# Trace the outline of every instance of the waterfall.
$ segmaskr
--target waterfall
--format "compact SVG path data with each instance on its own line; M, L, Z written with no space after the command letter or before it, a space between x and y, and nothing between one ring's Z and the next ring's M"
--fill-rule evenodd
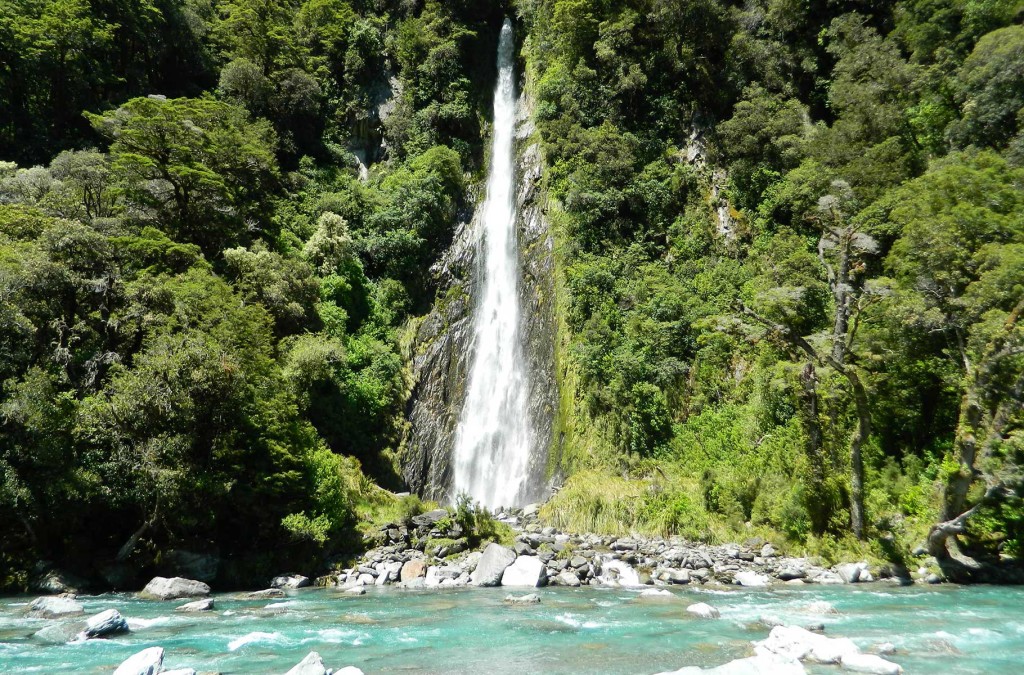
M480 293L474 308L472 354L465 403L455 438L453 498L465 492L474 501L489 507L518 505L524 497L530 466L531 431L527 407L527 374L520 340L519 261L515 223L513 142L516 100L513 61L514 43L511 23L507 18L502 28L498 50L498 82L495 90L492 149L485 200L478 224L482 262L478 267Z

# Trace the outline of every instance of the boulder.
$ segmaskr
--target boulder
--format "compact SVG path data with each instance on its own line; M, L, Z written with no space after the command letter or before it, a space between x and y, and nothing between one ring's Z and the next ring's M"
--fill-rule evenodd
M691 579L689 570L683 569L662 568L657 570L656 577L660 580L675 584L689 584Z
M671 600L675 598L675 595L669 591L661 589L645 589L637 596L642 599L667 600Z
M304 659L286 673L286 675L328 675L329 671L325 666L323 660L319 654L315 651L309 653Z
M772 629L768 638L755 643L755 649L757 653L769 652L785 658L824 664L839 664L845 656L860 654L859 648L850 640L845 638L829 638L795 626L777 626Z
M129 631L129 627L127 622L121 614L115 609L111 608L103 611L93 616L88 619L82 632L82 636L86 638L97 638L110 636L125 633Z
M549 580L552 585L555 585L571 587L578 587L582 584L579 578L574 572L568 571L564 571Z
M837 585L845 583L841 576L833 572L827 571L823 571L810 579L810 582L825 585Z
M516 555L513 551L496 543L490 543L484 551L471 575L471 584L477 586L496 586L500 585L504 571L514 562Z
M84 626L84 622L71 622L69 623L56 623L46 626L33 634L33 638L48 644L65 644L73 640L82 633Z
M404 584L416 578L425 577L427 569L426 563L420 559L414 559L407 562L401 567L400 574L400 579Z
M520 596L515 596L510 594L503 599L506 604L519 605L539 604L541 600L538 594L528 594Z
M271 588L286 589L294 589L306 587L310 585L310 580L307 576L293 574L287 575L280 575L273 578L270 584Z
M357 586L353 586L345 589L344 593L348 595L364 595L366 592L365 587L361 585Z
M55 596L41 597L34 600L29 607L29 614L34 617L51 618L81 614L84 613L84 607L76 600L74 595L66 594L59 596Z
M277 588L266 589L247 593L244 597L248 599L269 599L286 597L287 594L282 590Z
M806 675L806 670L800 662L791 659L787 659L770 654L761 654L754 656L729 662L721 666L704 669L697 667L688 667L669 673L663 673L659 675Z
M605 585L611 586L634 587L641 586L639 574L628 564L620 560L612 560L603 561L601 575L598 577L600 582Z
M202 599L184 604L176 608L176 611L187 612L194 612L209 611L214 609L214 601L211 597Z
M41 563L36 569L41 570L31 583L31 588L38 592L54 594L69 593L76 593L84 589L87 585L86 581L69 573L54 569L47 569L47 563Z
M181 669L166 670L160 671L160 675L197 675L197 671L192 668L179 668Z
M501 586L522 587L538 587L544 585L547 579L547 573L544 563L538 558L534 556L519 556L511 565L504 569L501 579Z
M448 517L449 515L448 511L444 509L437 509L412 517L413 524L422 527L428 527L433 525L442 519Z
M720 617L719 609L702 602L689 605L686 609L687 612L703 619L716 619Z
M736 584L746 587L764 587L769 585L770 579L765 575L751 571L741 571L734 574L734 580Z
M207 596L210 592L210 587L204 582L177 577L170 578L160 577L154 577L139 594L142 597L161 600L166 600Z
M826 601L816 601L811 603L804 608L804 611L815 614L837 614L839 613L833 605Z
M899 665L882 658L880 656L867 654L844 654L841 660L841 666L845 670L876 675L899 675L904 671Z
M781 581L801 580L807 577L807 573L803 568L795 567L783 567L776 575Z
M152 647L143 650L133 655L120 664L120 666L114 671L114 675L156 675L162 672L163 661L164 657L164 649L161 647Z
M861 563L846 563L835 566L832 570L839 575L843 582L848 584L857 583L860 579L862 568Z

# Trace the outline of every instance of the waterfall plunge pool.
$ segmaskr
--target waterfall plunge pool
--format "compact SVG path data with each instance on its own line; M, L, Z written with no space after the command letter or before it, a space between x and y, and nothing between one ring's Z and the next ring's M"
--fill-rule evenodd
M311 651L319 651L328 667L356 666L368 673L655 673L691 665L712 666L751 654L750 641L766 638L770 629L759 621L766 615L797 625L824 622L827 636L851 638L863 649L888 641L898 650L888 658L902 665L906 673L1021 673L1024 656L1024 588L951 586L898 588L878 583L867 585L745 590L671 588L676 597L663 600L640 599L638 590L595 588L541 588L539 605L509 606L502 602L509 588L406 591L398 588L371 588L365 596L347 596L334 589L301 589L278 601L237 600L233 595L217 594L215 611L187 615L173 610L185 601L147 601L120 594L79 597L88 615L113 607L127 617L133 631L123 637L49 646L30 636L55 620L26 618L28 597L0 599L0 673L111 673L122 660L148 646L165 647L165 668L187 667L223 673L284 673ZM706 602L720 609L721 619L702 621L684 611L693 602ZM816 601L831 602L839 614L812 614L807 606ZM840 673L836 666L810 666L809 673Z

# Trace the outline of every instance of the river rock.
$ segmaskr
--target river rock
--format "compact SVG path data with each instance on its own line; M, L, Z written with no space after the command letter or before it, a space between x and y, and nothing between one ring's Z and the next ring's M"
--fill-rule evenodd
M687 612L703 619L716 619L720 617L719 609L702 602L689 605L686 609Z
M660 580L675 584L689 584L691 580L689 570L681 569L662 568L656 571L655 577Z
M500 585L504 571L514 562L516 555L513 550L492 542L485 549L471 576L471 584L477 586L496 586Z
M813 583L825 585L835 585L844 584L843 578L836 573L829 571L822 571L811 578L807 579L807 580Z
M734 576L734 580L736 584L746 587L763 587L769 585L770 579L765 575L751 571L739 571Z
M400 574L400 579L402 583L407 583L417 578L425 577L427 569L426 563L420 559L414 559L407 562L401 567Z
M114 671L114 675L156 675L162 672L162 668L164 656L164 649L158 646L145 649L133 655L121 663L121 665Z
M306 587L310 585L310 579L306 576L295 574L288 575L280 575L273 578L270 584L271 588L286 589L296 589Z
M210 587L204 582L177 577L170 578L160 577L154 577L139 594L142 597L163 600L207 596L210 592Z
M422 527L429 527L435 524L442 519L449 516L448 510L442 509L437 509L412 517L413 524Z
M539 595L532 593L520 596L508 595L503 599L506 604L519 605L540 604L541 600Z
M761 654L751 657L731 661L721 666L703 669L699 667L689 667L661 675L806 675L806 669L799 661L788 659L771 654Z
M365 587L361 585L357 585L345 589L344 593L348 595L364 595L366 592Z
M110 636L125 633L129 631L129 627L127 622L121 614L115 609L111 608L103 611L89 618L86 622L82 635L86 638L97 638Z
M805 607L804 611L814 614L839 614L838 610L830 603L826 601L814 601Z
M582 584L576 573L569 571L563 571L548 581L553 585L572 587L578 587Z
M538 558L534 556L520 556L509 566L503 572L501 579L501 586L522 587L538 587L544 585L547 579L547 573L544 563Z
M859 649L851 640L844 638L829 638L795 626L777 626L772 629L768 639L754 643L758 653L769 652L785 658L824 664L839 664L844 656L860 654Z
M209 611L214 609L214 599L209 598L202 599L184 604L176 608L176 611L187 612L194 612Z
M270 588L248 593L243 596L247 599L260 599L258 600L286 597L287 594L282 590L277 588Z
M856 653L858 654L844 654L841 659L841 666L845 670L876 675L899 675L904 671L899 665L876 655Z
M846 563L835 566L832 570L839 575L843 582L848 584L857 583L860 579L862 568L861 563Z
M56 569L47 569L47 563L41 563L36 569L44 569L31 581L31 588L37 592L55 594L76 593L82 590L88 585L86 581L72 574Z
M74 595L66 594L59 596L55 596L41 597L34 600L29 607L29 612L30 616L45 618L53 618L63 616L75 615L84 613L84 607L76 600Z
M646 589L641 591L638 597L642 599L665 600L671 600L675 598L675 595L669 591L662 589Z
M160 671L159 675L197 675L197 671L192 668L179 668L181 669L165 670Z
M286 675L328 675L330 671L325 666L322 657L314 651L309 653L306 657L286 673Z
M64 623L54 623L46 626L33 634L33 638L48 644L65 644L73 640L82 633L84 626L84 622L66 622Z
M627 562L612 559L601 562L601 574L598 578L601 583L608 586L637 587L641 585L639 575Z
M796 567L783 567L776 575L780 580L784 581L803 580L807 575L806 571L802 568Z

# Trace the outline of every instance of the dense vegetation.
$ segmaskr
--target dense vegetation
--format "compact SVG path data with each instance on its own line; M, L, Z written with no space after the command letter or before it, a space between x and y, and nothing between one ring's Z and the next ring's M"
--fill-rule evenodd
M1024 543L1021 475L1024 412L1024 12L1018 0L746 0L519 0L511 4L468 0L0 0L0 277L0 584L20 585L39 559L113 581L152 568L170 548L219 553L224 581L241 583L357 544L355 526L375 509L396 508L384 488L398 489L410 325L435 303L437 261L468 212L467 188L480 177L498 30L506 12L519 16L527 83L546 164L547 212L556 234L560 417L553 450L568 481L544 513L556 523L583 529L676 532L708 540L755 531L827 554L840 545L895 556L931 535L936 556L960 556L954 533L975 557L1018 556Z
M1024 341L1024 132L1024 30L1020 3L1010 0L911 0L895 3L771 0L731 3L697 0L538 0L522 3L530 31L526 50L561 257L562 462L574 476L548 509L549 516L574 527L676 531L700 538L729 537L758 526L827 554L870 537L878 556L921 543L934 523L933 551L953 574L959 549L945 536L966 527L964 541L978 554L1018 556L1024 543L1020 472Z
M493 54L502 9L477 3L413 3L336 0L2 0L0 9L0 159L0 208L0 567L11 569L0 582L22 584L25 570L41 559L123 585L174 548L222 555L222 579L237 584L359 544L354 527L369 509L395 507L379 487L401 488L396 463L407 385L399 341L407 318L431 305L435 280L429 270L465 211L465 179L482 164L481 132L492 84Z

